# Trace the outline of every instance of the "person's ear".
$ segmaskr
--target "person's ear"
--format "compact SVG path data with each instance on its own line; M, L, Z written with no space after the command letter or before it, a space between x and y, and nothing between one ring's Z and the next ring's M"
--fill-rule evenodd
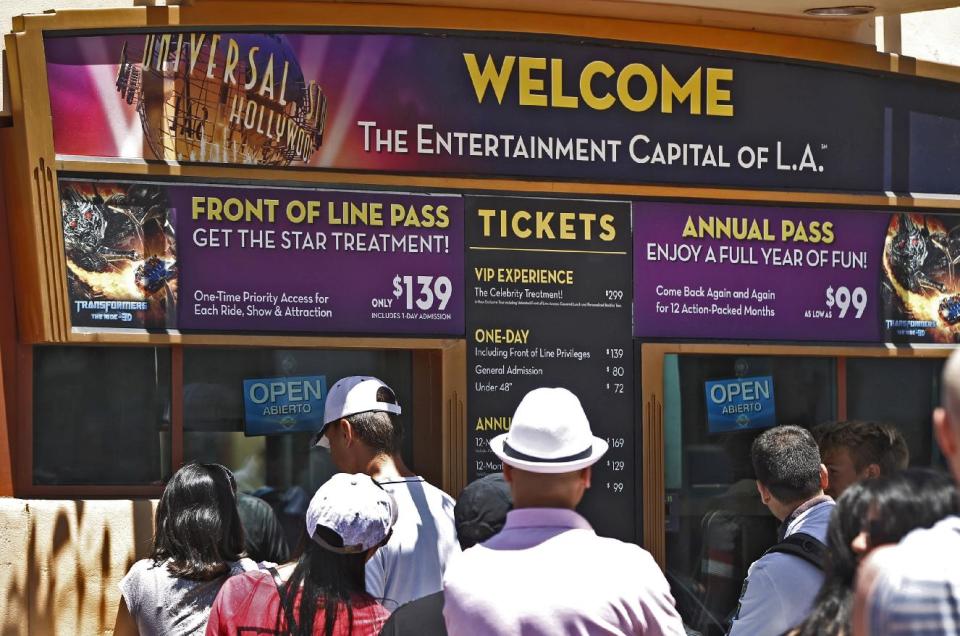
M771 492L760 482L756 480L756 485L763 504L766 505L768 504L772 497Z
M344 443L344 447L350 447L355 438L355 432L353 431L351 423L346 418L341 418L339 421L338 432L342 437Z
M945 457L952 457L956 450L957 444L946 411L943 407L939 407L934 410L933 417L934 432L938 444Z
M592 466L587 466L589 467L584 468L581 475L581 479L584 485L585 490L591 488L592 470Z
M829 475L828 470L825 465L821 463L819 466L820 480L820 486L821 490L825 490L829 485Z
M505 480L508 484L512 484L513 480L513 468L508 464L504 462L502 465L502 472Z
M861 476L866 479L873 479L877 478L881 476L881 470L879 465L875 463L871 463L861 472Z

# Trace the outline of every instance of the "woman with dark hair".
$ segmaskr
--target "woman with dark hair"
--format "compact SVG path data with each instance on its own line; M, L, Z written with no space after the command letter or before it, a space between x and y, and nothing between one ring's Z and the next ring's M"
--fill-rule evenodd
M212 602L227 577L259 567L251 559L243 558L244 537L236 501L236 484L232 473L223 465L191 463L178 470L168 482L156 510L153 545L150 557L136 562L120 583L122 597L114 632L118 636L187 635L203 633Z
M929 528L946 516L960 512L955 486L949 475L928 469L912 468L890 476L858 482L846 489L839 498L832 515L828 532L824 582L814 602L813 609L805 621L789 632L790 636L851 636L851 627L854 580L859 562L870 550L881 545L898 542L911 531L921 528Z
M318 490L311 501L306 514L307 541L299 561L278 570L271 568L266 572L250 572L226 582L214 602L206 632L207 636L265 633L296 636L369 636L379 634L389 614L365 589L365 562L388 540L397 516L397 508L392 496L367 475L339 473L335 475Z

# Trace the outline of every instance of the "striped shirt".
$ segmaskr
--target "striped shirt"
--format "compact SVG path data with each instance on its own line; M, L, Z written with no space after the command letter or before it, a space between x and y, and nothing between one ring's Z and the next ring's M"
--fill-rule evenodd
M867 565L873 582L867 593L865 611L867 634L878 636L939 636L945 634L960 634L960 517L953 516L943 520L930 529L916 530L905 537L899 545L881 551L872 556Z

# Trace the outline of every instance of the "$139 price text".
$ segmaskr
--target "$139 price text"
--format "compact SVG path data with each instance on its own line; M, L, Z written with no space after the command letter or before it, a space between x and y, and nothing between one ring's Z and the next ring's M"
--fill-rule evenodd
M401 306L407 310L418 309L422 311L428 311L432 310L443 311L447 306L452 296L453 288L451 280L447 276L401 275L393 276L393 294L394 298L401 301Z

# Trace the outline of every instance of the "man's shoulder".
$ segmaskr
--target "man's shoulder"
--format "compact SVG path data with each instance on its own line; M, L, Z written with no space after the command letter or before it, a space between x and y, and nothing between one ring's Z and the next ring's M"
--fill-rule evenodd
M569 559L579 562L578 568L583 569L595 565L599 568L608 568L610 563L617 563L619 567L634 570L650 567L660 571L651 554L638 545L613 538L600 536L589 528L574 528L570 529L559 529L545 542L542 537L528 545L523 537L516 541L510 530L502 531L485 542L464 551L464 556L469 555L467 563L489 563L490 553L501 551L512 554L521 550L525 551L553 553L557 551L567 553Z
M898 545L886 547L871 554L868 562L877 573L885 575L888 581L899 581L903 579L938 579L960 581L960 517L953 516L940 521L931 528L915 530L907 535Z
M870 624L870 633L884 633L882 626L894 623L922 623L929 628L924 633L951 633L960 622L960 613L957 609L960 598L960 535L960 520L954 517L940 522L932 528L913 532L898 545L882 547L872 552L860 567L857 580L857 603L865 602L855 613Z
M455 499L447 493L438 487L421 478L422 479L421 483L425 493L428 493L428 496L442 500L442 501L451 505L455 504Z
M903 554L927 554L936 553L940 554L943 549L950 549L944 556L950 556L960 559L960 516L950 516L940 521L930 528L914 530L905 537L896 548Z
M425 478L418 476L385 480L378 482L384 489L393 492L400 491L412 494L416 492L422 493L427 497L431 499L439 499L444 501L448 501L452 504L456 501L446 492L430 483Z
M594 551L615 556L619 563L629 562L635 564L656 564L650 553L638 545L613 538L600 536L590 531L577 532L576 540L584 544L586 551Z
M799 516L795 522L790 525L787 536L797 533L804 533L816 539L822 543L825 543L830 520L833 511L835 507L835 502L831 499L827 498L819 502Z
M814 578L822 580L824 575L822 570L803 558L789 553L781 552L768 552L758 559L748 568L748 578L755 579L761 577L768 579L772 585L789 584L795 581L795 577L799 576L812 579Z

